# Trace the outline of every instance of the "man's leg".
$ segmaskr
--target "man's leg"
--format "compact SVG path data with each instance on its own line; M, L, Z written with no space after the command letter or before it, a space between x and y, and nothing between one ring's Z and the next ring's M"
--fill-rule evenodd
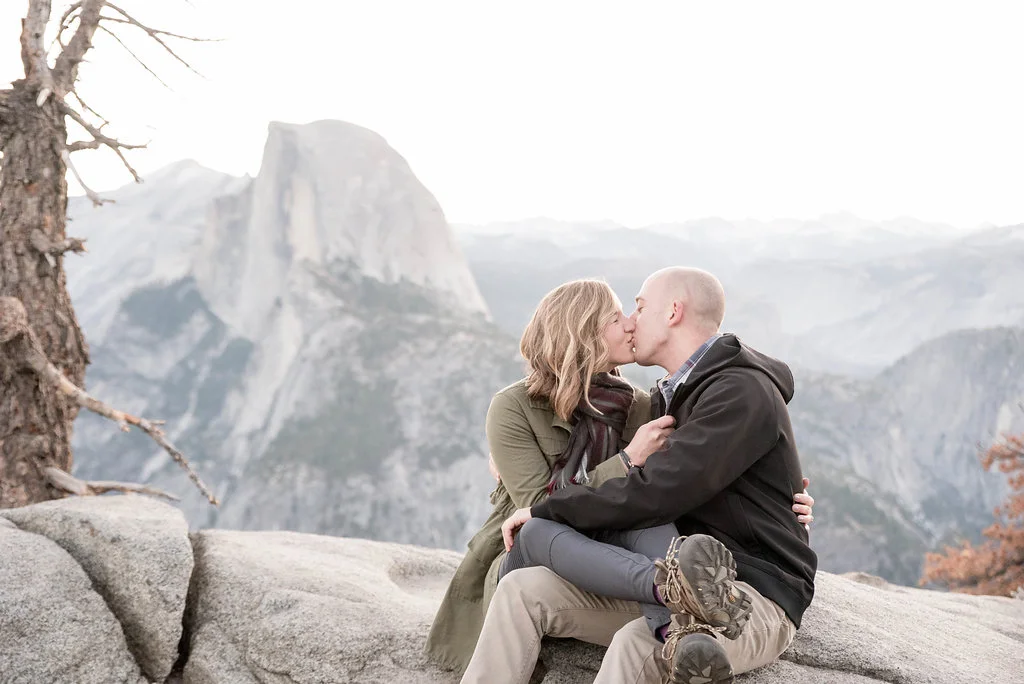
M593 684L660 684L663 680L663 670L658 660L660 656L659 652L663 644L656 640L648 626L645 617L634 620L623 627L614 635Z
M736 675L772 663L788 648L796 633L794 625L776 604L760 595L753 587L743 582L735 583L751 597L752 607L750 618L741 635L733 641L718 635L714 638L724 649ZM671 665L663 660L661 653L663 645L654 638L643 620L635 620L621 629L613 638L594 684L618 683L639 684L661 682Z
M758 593L756 589L744 582L739 581L735 583L750 596L752 604L750 618L741 635L735 641L718 636L717 640L724 647L736 674L740 674L773 662L788 648L796 634L796 628L785 613L777 604Z
M608 645L619 628L641 615L638 603L602 597L582 591L547 568L535 567L512 571L500 581L490 604L476 648L462 680L463 684L506 682L516 684L528 682L537 663L542 636L570 637L601 645Z

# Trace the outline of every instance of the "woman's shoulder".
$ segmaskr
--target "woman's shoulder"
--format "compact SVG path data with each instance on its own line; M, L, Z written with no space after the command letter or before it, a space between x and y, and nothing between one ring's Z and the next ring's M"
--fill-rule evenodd
M494 396L496 397L503 396L514 399L528 399L527 378L523 378L497 391Z
M492 398L491 406L494 408L502 408L507 409L518 408L524 411L530 407L531 401L528 391L526 377L497 391Z
M513 416L515 420L531 422L549 423L553 414L553 410L548 400L531 396L528 390L527 379L524 378L496 392L491 402L490 415L503 415L508 419Z
M505 414L516 413L525 415L531 407L531 399L528 393L526 380L525 378L497 391L492 398L490 409L491 414L496 412Z

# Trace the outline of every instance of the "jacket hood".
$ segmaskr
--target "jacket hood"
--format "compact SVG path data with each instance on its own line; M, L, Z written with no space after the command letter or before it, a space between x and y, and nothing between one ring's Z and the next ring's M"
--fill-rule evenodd
M688 377L683 387L696 387L706 378L728 368L749 368L759 371L769 377L778 388L787 405L793 397L795 385L794 377L788 365L779 360L764 354L746 345L735 334L725 334L713 344Z

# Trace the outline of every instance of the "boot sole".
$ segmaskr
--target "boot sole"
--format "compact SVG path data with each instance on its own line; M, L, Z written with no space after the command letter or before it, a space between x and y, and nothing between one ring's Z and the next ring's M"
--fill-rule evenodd
M734 682L734 674L733 669L723 648L714 638L704 634L694 634L680 642L675 655L671 680L672 684L730 684Z
M724 628L723 636L735 640L742 632L749 618L752 607L750 596L733 583L736 577L735 562L731 554L721 542L707 535L690 535L683 542L678 553L681 573L704 612L704 616L695 616L716 627Z

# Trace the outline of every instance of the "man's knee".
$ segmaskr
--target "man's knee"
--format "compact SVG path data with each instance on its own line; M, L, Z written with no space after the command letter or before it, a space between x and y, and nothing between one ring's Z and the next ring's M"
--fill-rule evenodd
M652 636L644 618L639 618L627 624L616 632L609 645L596 682L652 682L661 681L661 673L654 651L662 646Z
M630 622L616 632L609 647L609 651L615 651L630 650L647 652L660 644L652 635L647 625L645 618L641 617Z

